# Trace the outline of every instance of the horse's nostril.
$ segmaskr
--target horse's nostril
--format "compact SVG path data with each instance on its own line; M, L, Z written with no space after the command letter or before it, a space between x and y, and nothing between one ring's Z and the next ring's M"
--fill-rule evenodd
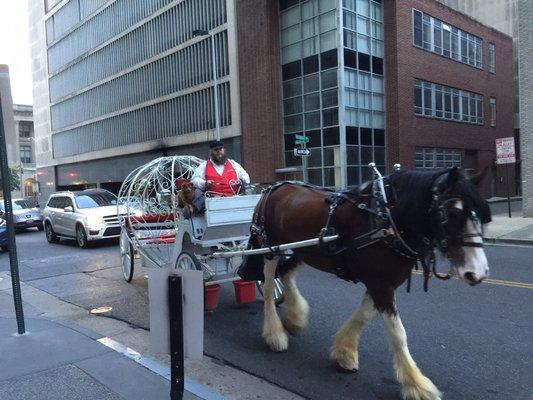
M476 282L475 274L471 272L466 272L464 275L465 279L470 282Z

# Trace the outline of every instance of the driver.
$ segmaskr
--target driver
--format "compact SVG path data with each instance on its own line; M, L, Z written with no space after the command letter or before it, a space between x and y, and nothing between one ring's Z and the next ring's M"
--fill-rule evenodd
M240 164L226 156L223 142L218 140L210 143L210 158L199 165L194 172L192 182L196 188L196 192L194 204L198 211L203 211L204 203L203 192L209 192L209 196L232 196L238 193L240 183L250 184L250 180L249 175Z

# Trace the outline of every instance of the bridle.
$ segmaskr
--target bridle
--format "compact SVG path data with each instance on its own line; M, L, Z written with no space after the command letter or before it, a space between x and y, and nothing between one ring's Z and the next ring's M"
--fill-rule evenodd
M449 223L449 209L448 205L451 203L463 202L463 199L456 197L450 197L444 198L434 192L432 204L430 208L430 216L433 224L432 228L434 241L437 247L444 253L449 250L450 244L462 247L472 247L483 248L484 246L482 242L475 242L465 241L465 239L477 237L483 237L483 229L479 230L476 229L476 233L463 233L459 236L450 237L450 236L446 229ZM475 228L478 226L482 226L480 219L474 211L471 211L467 218L471 220Z
M477 237L483 237L483 233L482 222L473 210L466 218L471 220L476 230L476 233L462 233L459 235L450 236L447 228L450 222L450 204L455 204L461 201L464 205L464 201L461 197L448 195L440 192L440 184L447 179L448 174L443 174L436 179L433 185L432 192L432 200L429 211L432 235L432 239L424 238L426 250L421 253L419 259L423 267L424 279L424 291L428 291L428 282L431 272L437 278L443 280L447 280L451 278L451 274L440 274L436 268L436 258L435 251L437 248L444 254L448 252L451 246L479 248L484 247L482 242L476 242L466 241L465 239ZM476 228L481 225L480 231ZM408 281L408 291L410 286Z

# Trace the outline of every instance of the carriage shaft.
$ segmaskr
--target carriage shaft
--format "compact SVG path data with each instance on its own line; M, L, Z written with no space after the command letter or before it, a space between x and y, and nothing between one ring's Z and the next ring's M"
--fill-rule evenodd
M211 255L211 257L216 258L229 258L237 256L257 255L283 251L312 246L319 244L319 238L315 238L302 241L295 242L274 246L256 249L229 251L216 252ZM339 239L341 237L338 235L334 235L325 237L321 240L325 243L331 242Z

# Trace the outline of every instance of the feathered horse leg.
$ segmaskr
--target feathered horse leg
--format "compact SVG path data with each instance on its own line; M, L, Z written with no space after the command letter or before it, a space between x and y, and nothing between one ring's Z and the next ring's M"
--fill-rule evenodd
M265 260L264 267L264 275L265 277L263 289L264 301L264 320L262 337L271 350L277 352L286 351L288 348L288 338L281 321L277 313L275 301L275 280L277 265L278 267L279 257L273 257L272 260Z
M309 310L309 306L308 303L298 290L295 280L295 275L297 267L297 261L294 261L294 265L280 277L284 286L284 294L286 309L282 322L286 330L292 335L296 335L307 326Z
M376 312L373 301L368 292L366 292L359 307L342 326L335 336L334 344L330 354L331 358L336 361L339 367L343 370L355 372L359 369L358 352L359 341L363 329L370 323Z
M388 335L390 344L394 354L394 366L396 377L399 382L402 386L401 392L403 399L416 400L441 400L441 393L428 377L424 376L412 358L408 349L406 332L399 316L394 307L394 311L385 311L381 313Z

